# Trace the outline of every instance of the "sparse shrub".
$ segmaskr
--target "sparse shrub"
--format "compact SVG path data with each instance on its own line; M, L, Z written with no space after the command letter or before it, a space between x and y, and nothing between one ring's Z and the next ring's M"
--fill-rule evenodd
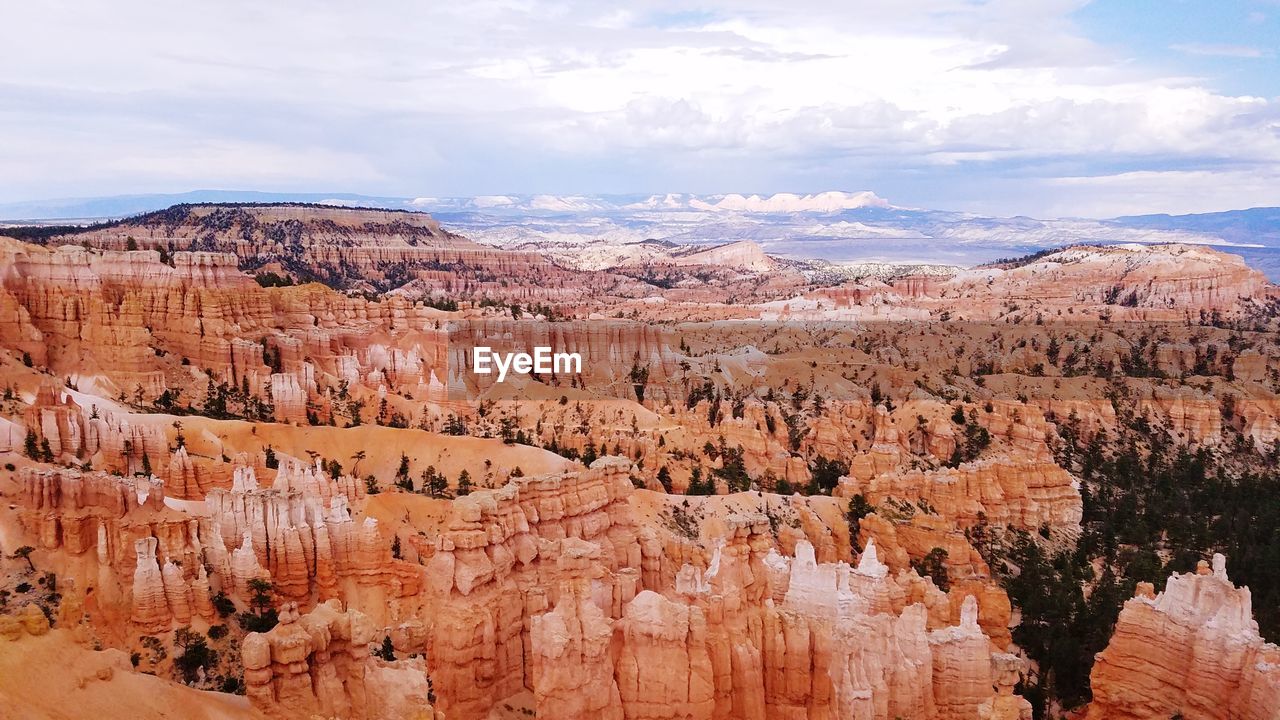
M218 653L208 647L205 637L197 632L193 632L188 628L180 628L174 632L174 643L176 647L182 648L182 652L174 657L174 670L180 677L182 681L188 684L194 683L198 677L198 670L202 668L209 669L217 662Z
M235 613L235 604L225 593L220 591L212 598L212 603L219 616L223 618L229 617Z
M950 589L949 578L945 564L949 554L945 549L934 546L926 556L919 561L913 561L912 566L919 575L931 578L935 586L945 592Z
M389 636L385 636L378 650L372 654L388 662L396 660L394 646Z

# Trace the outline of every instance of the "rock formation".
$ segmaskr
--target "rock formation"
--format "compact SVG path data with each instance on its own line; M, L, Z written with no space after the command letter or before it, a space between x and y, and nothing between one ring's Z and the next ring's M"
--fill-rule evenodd
M282 274L301 273L335 286L390 290L412 281L429 288L455 292L470 284L493 295L509 295L521 301L542 297L574 297L581 291L584 275L564 271L538 253L502 250L478 244L445 230L425 213L324 206L301 207L284 205L241 207L183 205L133 218L128 221L54 238L49 244L83 244L116 251L126 250L130 238L145 251L167 250L179 262L180 252L197 248L232 255L244 266L265 267ZM614 288L625 281L602 273L591 283L598 288ZM287 269L276 263L288 256ZM495 277L507 278L507 283L496 282Z
M166 631L172 623L173 615L168 600L162 573L156 559L157 540L153 537L136 540L136 566L134 574L132 595L133 599L133 612L132 621L144 631L152 633ZM176 588L177 593L182 591Z
M573 538L558 541L556 565L561 579L560 598L552 610L531 618L529 641L534 654L531 672L535 699L540 713L569 720L600 718L604 720L621 720L624 716L618 687L610 667L609 646L613 632L610 621L592 597L592 571L599 567L600 546Z
M992 655L992 672L997 695L984 701L979 705L977 714L978 720L1031 720L1033 716L1033 708L1027 700L1014 694L1014 689L1024 673L1025 661L1015 655L1000 653Z
M299 614L295 603L287 603L281 610L279 624L267 633L251 633L244 638L242 653L248 697L264 717L281 719L316 716L350 718L354 720L390 720L401 718L432 720L437 717L428 702L429 685L425 675L407 666L408 673L397 673L370 658L369 644L375 639L373 626L367 617L356 611L343 611L337 600L321 604L305 616Z
M621 703L626 717L642 720L659 720L676 717L694 720L710 720L715 708L715 689L705 614L700 607L672 601L651 590L644 590L625 606L624 616L616 626L622 645L615 673Z
M1047 458L1011 457L1007 455L964 464L957 468L927 472L916 470L882 473L860 482L854 477L841 484L839 493L846 496L861 494L875 505L890 497L924 502L940 514L957 520L962 527L973 526L981 515L991 524L1024 529L1037 529L1042 526L1063 528L1078 525L1081 515L1081 500L1075 481L1067 472Z
M92 558L100 570L81 579L89 588L128 593L131 620L149 632L160 632L175 624L188 625L194 615L209 617L214 585L245 601L252 595L248 582L256 578L271 581L275 594L303 601L348 597L356 593L390 599L415 596L422 584L420 570L391 557L391 543L381 535L373 518L357 525L350 516L347 493L358 500L364 496L349 477L343 483L298 463L285 463L272 488L259 490L252 467L236 470L232 491L213 490L206 501L208 515L198 519L166 506L163 484L156 478L123 478L105 473L64 470L31 470L23 472L18 517L25 534L41 547Z
M49 630L49 621L39 607L33 604L27 604L15 612L0 614L0 638L12 641L19 641L24 635L37 636L46 634Z
M450 516L426 568L439 616L435 619L431 673L444 713L464 717L481 713L532 682L532 670L524 664L534 617L561 603L561 554L585 552L579 545L562 543L568 538L599 545L599 551L575 562L566 559L563 571L572 577L587 571L580 566L594 557L595 571L602 575L615 570L616 589L596 580L594 593L605 593L612 618L615 595L621 601L627 583L632 597L641 562L641 547L624 503L632 487L626 474L630 464L605 457L587 471L571 475L519 478L500 490L478 492L454 501ZM564 613L578 613L580 600L567 601ZM582 590L577 583L568 583L575 593Z
M831 285L742 243L691 253L635 249L634 261L610 270L572 270L534 252L494 250L452 235L421 214L332 208L185 206L31 245L0 237L0 450L5 589L27 588L0 620L0 638L25 637L49 628L33 599L61 598L53 635L72 625L77 639L131 651L188 626L205 633L228 664L241 657L252 707L265 717L430 718L461 720L519 713L574 720L1027 719L1031 706L1012 691L1025 668L1010 633L1020 616L997 578L1007 571L991 538L1025 534L1057 553L1077 541L1091 487L1077 448L1094 440L1106 462L1111 440L1131 430L1171 452L1252 453L1267 463L1280 436L1280 349L1273 336L1275 293L1254 270L1207 247L1075 247L997 266L926 275L885 274ZM1219 560L1212 571L1174 577L1159 597L1144 586L1121 614L1113 641L1094 666L1092 718L1261 720L1280 703L1277 651L1250 620L1249 591L1232 587ZM469 371L471 347L583 353L584 373L518 376L505 383ZM270 632L245 634L236 615L270 606L281 620ZM15 541L36 548L30 568L12 554ZM284 287L266 272L325 281ZM173 669L172 655L145 668L161 676ZM34 589L57 574L58 593ZM115 674L134 676L127 654Z
M989 700L992 686L991 671L992 661L987 639L978 624L978 604L974 596L967 596L963 604L960 625L931 632L929 638L933 662L934 703L939 718L960 720L974 716L980 703Z
M1134 598L1125 603L1109 646L1098 656L1091 675L1094 698L1086 716L1091 720L1152 720L1178 716L1208 720L1272 720L1280 708L1280 647L1263 641L1252 617L1251 598L1248 588L1236 588L1227 577L1224 556L1215 554L1211 565L1202 561L1196 573L1172 574L1164 591L1156 595L1150 583L1140 583Z

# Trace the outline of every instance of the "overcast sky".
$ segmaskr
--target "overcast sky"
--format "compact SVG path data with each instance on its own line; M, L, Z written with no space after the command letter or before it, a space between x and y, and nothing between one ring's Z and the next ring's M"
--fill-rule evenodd
M719 0L715 2L335 2L148 2L7 2L0 74L0 201L212 188L430 196L518 193L797 192L869 189L899 205L1006 214L1103 216L1140 212L1199 212L1280 203L1280 0L820 0Z

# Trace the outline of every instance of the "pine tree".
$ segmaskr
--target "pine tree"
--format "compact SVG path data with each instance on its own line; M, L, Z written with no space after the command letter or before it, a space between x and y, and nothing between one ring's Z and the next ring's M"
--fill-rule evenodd
M455 436L462 436L467 434L467 428L464 420L456 414L452 414L446 423L443 430L444 434Z
M394 646L389 636L384 636L384 639L378 651L373 654L384 660L390 662L395 660L396 658L394 650Z
M636 352L630 372L629 377L635 393L638 402L643 404L649 376L649 367L640 367L640 361L639 352Z
M703 480L703 473L701 467L694 467L691 473L689 484L686 490L686 495L696 496L701 495L715 495L716 491L714 481L710 479Z
M671 474L669 470L665 465L657 472L657 479L666 492L670 494L673 490Z
M35 547L24 545L14 550L13 554L9 557L13 559L24 559L28 565L31 572L34 572L34 565L30 557L31 553L35 552Z
M443 474L438 472L433 465L422 472L421 476L422 480L422 491L434 498L444 498L448 496L448 485L447 480Z
M226 403L227 395L225 387L219 386L215 384L211 376L208 380L205 399L203 404L204 414L216 418L222 418L226 416L227 412L227 405Z

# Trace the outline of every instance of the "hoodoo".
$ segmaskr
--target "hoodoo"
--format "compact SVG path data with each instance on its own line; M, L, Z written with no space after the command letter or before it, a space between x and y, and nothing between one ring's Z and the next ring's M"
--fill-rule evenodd
M180 706L206 718L753 720L835 719L1026 720L1070 713L1093 720L1273 720L1280 702L1276 566L1266 561L1280 519L1269 501L1280 422L1280 351L1272 286L1256 271L1217 250L1180 245L1069 248L948 274L831 282L743 242L696 252L647 244L643 263L587 271L566 268L533 252L480 247L419 214L332 208L187 206L110 225L40 234L44 244L0 238L0 465L0 692L33 718L62 717L64 699L158 718ZM581 368L537 365L539 354L580 356ZM1222 547L1242 558L1228 581ZM55 661L71 668L68 679L47 678Z

